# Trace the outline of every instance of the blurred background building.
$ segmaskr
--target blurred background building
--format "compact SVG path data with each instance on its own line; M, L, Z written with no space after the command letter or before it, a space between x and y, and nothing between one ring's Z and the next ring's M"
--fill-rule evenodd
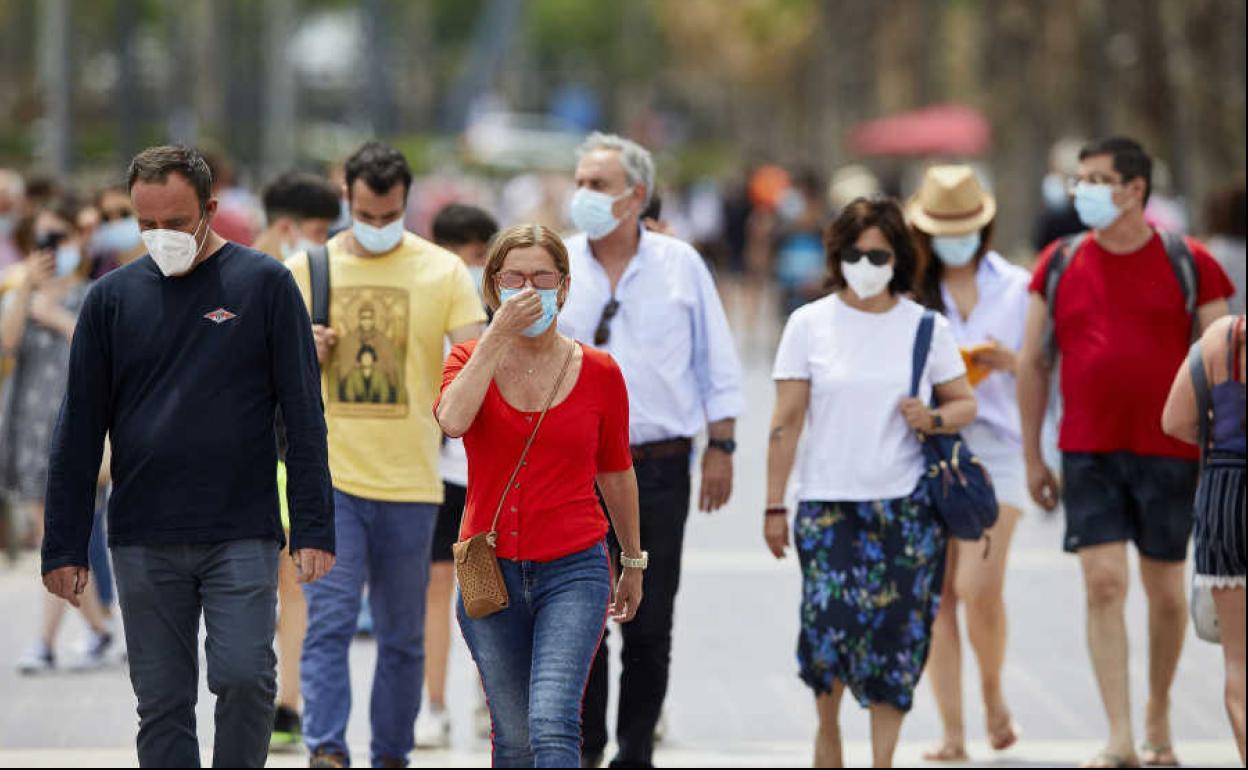
M1029 246L1053 146L1061 139L1122 132L1139 137L1168 167L1162 190L1181 216L1245 164L1245 3L1239 0L646 0L617 3L556 0L0 0L0 166L91 184L116 179L126 159L141 146L175 140L224 151L233 161L234 185L254 189L278 172L297 165L323 170L366 136L392 140L425 174L452 169L488 179L512 178L518 171L570 170L570 150L585 131L598 127L627 134L658 150L664 187L688 192L696 184L740 185L762 163L808 169L825 181L849 163L863 164L889 192L905 193L917 166L931 159L960 158L978 162L1000 199L999 244L1006 252Z

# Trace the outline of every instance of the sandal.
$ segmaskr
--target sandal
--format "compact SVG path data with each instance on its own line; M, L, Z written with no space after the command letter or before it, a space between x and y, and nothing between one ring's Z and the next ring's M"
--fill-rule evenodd
M1178 767L1180 764L1171 744L1154 744L1146 742L1140 748L1141 761L1143 766L1160 767Z
M923 753L922 760L929 762L964 762L970 760L964 746L956 746L948 743L944 743Z
M1105 751L1104 750L1091 759L1084 762L1081 766L1083 768L1132 768L1140 766L1137 758L1128 758Z

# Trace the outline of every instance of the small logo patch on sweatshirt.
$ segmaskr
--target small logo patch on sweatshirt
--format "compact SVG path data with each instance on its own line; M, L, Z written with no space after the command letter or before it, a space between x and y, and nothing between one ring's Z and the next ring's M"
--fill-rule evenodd
M213 322L218 325L237 317L235 313L229 311L223 308L219 308L204 315L204 318Z

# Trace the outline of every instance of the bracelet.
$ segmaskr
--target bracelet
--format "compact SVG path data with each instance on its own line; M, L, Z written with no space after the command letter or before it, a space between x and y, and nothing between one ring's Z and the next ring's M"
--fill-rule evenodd
M765 510L765 516L782 515L787 515L788 511L787 506L781 505L768 505Z

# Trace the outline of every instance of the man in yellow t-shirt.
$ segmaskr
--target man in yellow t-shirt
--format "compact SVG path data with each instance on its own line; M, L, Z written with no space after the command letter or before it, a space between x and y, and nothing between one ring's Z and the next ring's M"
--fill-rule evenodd
M325 581L305 586L309 620L303 651L304 736L314 767L348 766L350 760L345 735L351 701L348 654L358 614L363 583L367 580L379 651L371 701L373 766L405 765L412 746L423 678L423 634L432 537L443 490L438 468L441 433L431 410L441 382L444 342L459 343L478 337L486 320L473 279L459 257L403 230L403 217L412 174L401 152L369 141L346 162L346 194L351 208L352 227L329 240L329 327L313 326L322 371L336 512L337 565ZM310 307L311 295L308 255L296 254L287 263Z

